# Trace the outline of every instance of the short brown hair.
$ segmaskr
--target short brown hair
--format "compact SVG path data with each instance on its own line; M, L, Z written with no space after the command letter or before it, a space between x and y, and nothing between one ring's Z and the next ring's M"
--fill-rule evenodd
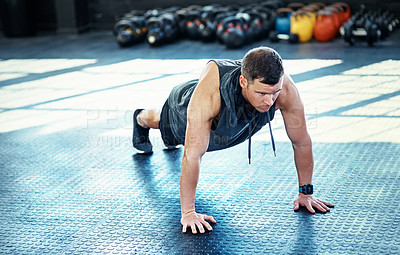
M265 84L273 85L278 83L284 72L281 56L273 49L268 47L259 47L251 50L247 52L242 61L241 73L250 83L255 79L261 79L261 82Z

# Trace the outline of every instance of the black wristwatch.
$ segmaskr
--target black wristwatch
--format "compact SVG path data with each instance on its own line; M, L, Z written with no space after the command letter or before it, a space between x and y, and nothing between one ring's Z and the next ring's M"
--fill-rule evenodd
M302 193L306 195L310 195L313 194L313 185L311 184L306 184L308 185L300 186L299 189L299 193Z

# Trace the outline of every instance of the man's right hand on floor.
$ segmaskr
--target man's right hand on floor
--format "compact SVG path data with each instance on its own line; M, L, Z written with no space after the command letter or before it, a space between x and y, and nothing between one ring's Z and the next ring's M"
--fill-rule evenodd
M186 232L188 226L192 229L192 234L197 234L197 232L196 225L199 230L200 234L205 232L204 226L208 229L206 230L212 231L212 227L211 226L207 221L209 221L213 223L216 223L215 218L214 220L213 216L209 216L204 214L200 214L196 213L194 210L184 214L181 218L181 224L183 225L182 232Z

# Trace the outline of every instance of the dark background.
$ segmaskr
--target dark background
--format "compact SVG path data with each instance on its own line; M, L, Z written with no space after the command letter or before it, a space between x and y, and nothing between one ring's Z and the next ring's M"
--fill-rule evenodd
M90 28L101 29L111 29L113 23L116 17L134 9L146 10L156 8L161 8L173 6L187 6L193 4L203 5L214 4L237 4L244 5L250 3L257 3L263 1L251 0L244 1L242 0L189 0L185 1L179 0L148 0L144 1L132 0L120 0L116 1L104 0L26 0L26 2L35 2L30 12L33 12L35 18L34 23L35 27L38 32L45 31L72 32L83 32ZM400 13L400 1L396 0L377 1L375 0L348 0L343 2L349 3L353 11L359 9L360 5L364 5L369 9L381 7L396 12L398 17ZM284 1L288 3L295 2L309 3L318 2L329 4L336 1L297 0L299 1ZM16 1L25 1L23 0L0 0L1 3L8 3ZM6 9L2 8L0 15L5 16ZM0 28L4 27L4 21Z

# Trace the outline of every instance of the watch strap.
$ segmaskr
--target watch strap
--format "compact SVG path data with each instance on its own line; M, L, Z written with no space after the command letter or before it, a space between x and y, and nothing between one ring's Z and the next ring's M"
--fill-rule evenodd
M307 185L300 186L299 189L299 193L302 193L306 195L310 195L313 194L313 185L311 184L305 184Z

